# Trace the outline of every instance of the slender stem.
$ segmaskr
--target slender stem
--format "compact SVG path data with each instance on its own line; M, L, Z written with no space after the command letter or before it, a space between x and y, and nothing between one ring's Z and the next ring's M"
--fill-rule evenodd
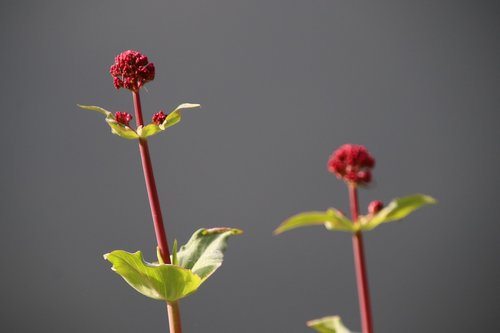
M158 246L164 263L170 264L170 254L165 230L156 186L154 176L147 139L141 138L139 142L140 153L146 185L150 205L154 226ZM133 97L135 113L137 121L137 126L143 126L142 110L139 92L133 92Z
M353 233L353 247L356 275L358 293L361 316L362 328L362 333L373 333L373 326L368 283L367 270L365 260L362 232ZM358 223L358 213L359 211L357 189L355 184L349 183L348 185L351 213L354 223Z
M148 196L154 225L155 233L160 254L164 263L167 264L171 264L169 248L163 221L159 199L154 177L152 165L147 139L141 138L139 141L139 147ZM169 320L170 333L182 333L180 313L178 302L172 302L167 304L167 309ZM139 92L134 90L133 95L133 99L137 126L143 126L142 110Z
M168 302L167 305L167 309L169 320L169 328L171 333L182 333L181 321L179 305L178 301L173 301L175 302Z

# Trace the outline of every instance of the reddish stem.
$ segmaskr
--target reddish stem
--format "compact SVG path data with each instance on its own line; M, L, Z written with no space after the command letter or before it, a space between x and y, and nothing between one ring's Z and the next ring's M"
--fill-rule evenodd
M169 248L163 221L159 199L154 177L153 169L149 151L147 139L141 138L139 142L140 153L146 185L151 211L154 225L155 233L160 254L164 263L167 264L171 264ZM182 333L180 313L178 302L167 303L167 310L169 318L170 333ZM143 126L142 110L139 92L134 90L133 95L133 99L137 126Z
M167 305L167 309L169 320L169 329L171 333L182 333L181 321L179 305L178 301L173 301L175 302L168 302Z
M367 270L365 260L362 232L353 233L353 247L356 275L358 294L361 314L362 330L363 333L373 333L373 326L368 283ZM354 223L358 223L358 214L359 210L357 190L356 185L352 183L348 184L351 213Z
M139 141L140 152L147 191L152 215L156 237L162 259L165 264L171 264L169 249L160 206L159 199L155 182L151 159L150 156L147 139L141 138ZM139 92L133 92L133 97L135 113L137 121L137 126L143 126L142 110Z

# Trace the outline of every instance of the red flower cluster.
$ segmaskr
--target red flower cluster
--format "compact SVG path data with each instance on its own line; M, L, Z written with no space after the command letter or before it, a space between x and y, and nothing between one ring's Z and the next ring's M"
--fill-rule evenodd
M152 122L158 126L164 122L167 116L163 111L158 111L160 112L155 113L152 118Z
M147 82L154 80L155 74L155 68L153 63L148 63L148 58L139 52L131 50L123 52L115 57L115 63L110 68L110 73L114 80L114 85L116 89L125 88L133 91L137 91Z
M377 213L381 210L383 209L384 205L382 201L378 200L371 201L368 207L368 213L373 215Z
M375 166L375 161L364 146L352 144L344 144L332 154L328 162L328 171L336 174L337 178L341 178L345 181L357 184L368 184L371 180L371 169Z
M129 124L133 117L132 116L132 115L126 112L116 112L115 115L115 119L117 122L126 126L129 126Z

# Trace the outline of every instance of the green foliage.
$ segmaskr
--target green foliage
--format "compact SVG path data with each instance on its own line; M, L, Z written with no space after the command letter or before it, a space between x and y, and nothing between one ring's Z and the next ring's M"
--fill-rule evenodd
M344 216L339 210L331 208L324 212L320 211L315 211L300 213L291 217L282 223L274 232L274 234L280 234L286 231L301 227L323 225L330 231L344 231L351 232L368 231L373 229L383 223L400 220L407 216L414 211L423 206L436 203L436 199L425 195L418 194L399 198L392 200L384 209L374 215L359 216L359 223L355 224L349 219Z
M291 217L282 223L274 232L274 234L279 234L289 230L307 226L324 225L329 230L334 230L354 232L355 231L355 227L351 220L347 219L341 212L332 208L325 212L319 211L315 211L300 213Z
M115 119L113 113L98 106L93 106L77 105L81 108L98 112L106 116L106 121L111 128L112 133L126 139L135 139L146 138L155 135L176 124L181 121L181 111L187 109L200 107L200 104L184 103L174 109L171 113L167 115L163 123L158 125L152 123L145 126L138 126L137 131L134 130L128 126L118 123Z
M138 139L139 137L136 131L129 127L119 123L115 119L113 113L100 107L96 106L91 106L77 105L81 108L98 112L106 116L106 121L110 127L112 133L126 139Z
M113 264L112 269L117 273L122 276L129 285L142 294L148 297L158 300L175 301L192 293L198 289L202 282L201 278L189 270L178 266L162 264L154 264L145 262L140 251L133 253L117 250L103 256Z
M346 328L342 323L340 316L329 316L307 322L307 326L311 327L320 333L351 333L351 331Z
M186 245L182 246L177 254L177 259L180 266L191 270L196 274L204 281L218 269L222 264L224 252L227 246L227 240L229 236L242 234L242 231L238 229L228 228L213 228L211 229L200 229L194 233Z
M171 261L173 265L179 265L178 256L177 258L178 248L178 243L176 239L175 238L172 250L172 257ZM158 258L161 263L161 257L158 252Z
M177 244L175 240L172 255L172 264L163 264L159 255L159 263L149 263L144 261L141 252L131 253L119 250L106 254L104 258L112 263L112 269L121 276L129 285L142 294L150 298L172 302L184 297L196 291L202 283L222 265L224 251L227 247L227 237L243 233L240 229L224 228L215 228L211 229L201 229L195 232L187 244L177 251Z
M112 112L105 110L105 109L98 106L89 106L81 105L77 104L77 106L83 109L92 110L100 113L106 116L107 118L110 117L114 119Z
M128 126L118 123L115 119L107 118L106 117L106 121L111 128L111 132L114 134L126 139L138 139L139 135L132 129Z
M184 103L175 108L170 114L169 113L163 123L159 125L160 129L164 130L180 122L182 117L181 116L181 111L187 109L200 107L200 104Z
M360 230L365 231L371 230L383 223L401 220L417 209L423 206L438 203L435 199L430 196L419 194L403 197L392 200L388 205L379 212L373 216L363 216L360 220Z
M137 132L140 137L142 137L147 138L147 137L155 135L161 132L163 130L157 125L152 123L145 126L140 126L137 128Z
M166 117L162 124L158 125L154 124L149 124L144 127L139 127L137 132L140 137L145 138L155 135L180 122L182 118L181 115L181 111L187 109L200 107L200 105L198 104L185 103L180 105L169 114Z

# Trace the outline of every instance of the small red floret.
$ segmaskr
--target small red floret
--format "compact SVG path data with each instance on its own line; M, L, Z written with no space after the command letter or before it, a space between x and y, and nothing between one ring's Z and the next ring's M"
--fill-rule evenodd
M110 68L110 73L113 78L114 82L113 82L116 89L125 88L133 91L137 91L147 82L154 80L155 74L155 68L153 63L148 63L148 58L139 52L131 50L123 52L115 57L115 63Z
M337 178L342 179L345 181L357 184L366 184L370 183L372 179L371 170L375 165L375 161L364 146L352 144L344 144L332 154L328 162L328 171L335 174Z
M117 122L126 126L129 126L129 124L133 117L132 116L132 115L126 112L116 112L115 115L115 119Z
M384 206L383 202L379 200L375 200L371 202L370 203L368 207L368 213L373 215L379 212Z
M165 120L167 116L163 111L158 111L160 112L155 113L152 118L152 122L157 125L158 125L162 124Z

